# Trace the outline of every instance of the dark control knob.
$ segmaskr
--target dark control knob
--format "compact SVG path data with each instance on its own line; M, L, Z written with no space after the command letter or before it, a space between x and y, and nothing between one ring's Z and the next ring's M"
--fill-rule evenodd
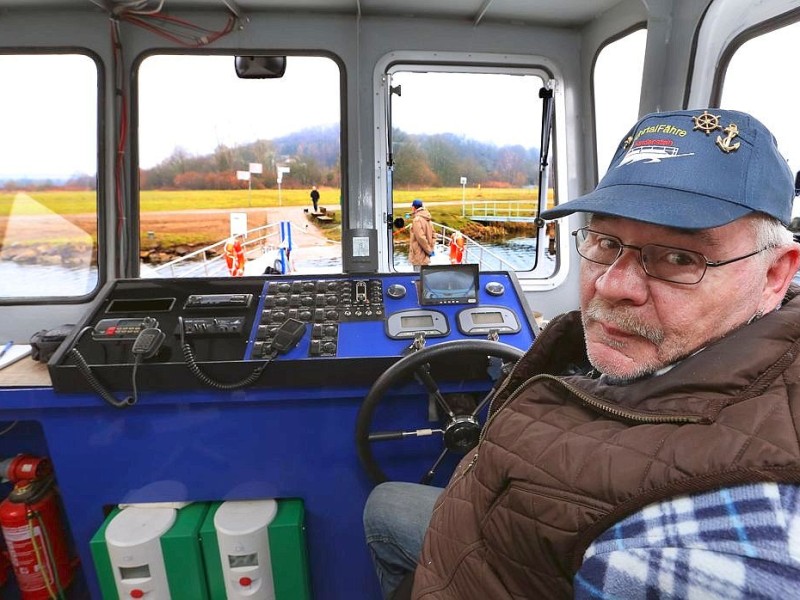
M330 310L326 311L326 318L330 320L336 320L338 317L338 311L334 310Z
M406 294L406 289L403 285L399 284L393 284L388 287L387 292L388 296L392 298L397 299L403 298Z
M336 352L336 344L332 342L327 342L322 344L322 351L327 354L335 354Z
M337 327L332 325L329 325L324 327L324 335L327 337L332 337L336 335L337 331Z
M287 292L291 291L291 285L288 283L281 283L283 284L279 284L278 289L279 292Z
M505 289L502 283L494 281L490 281L485 285L485 289L488 294L494 296L499 296L503 294Z

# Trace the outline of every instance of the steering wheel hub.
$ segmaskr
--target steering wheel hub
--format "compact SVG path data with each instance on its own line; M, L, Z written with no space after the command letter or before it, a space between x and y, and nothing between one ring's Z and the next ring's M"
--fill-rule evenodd
M464 454L476 446L479 440L481 428L477 418L471 415L459 415L455 417L446 425L444 433L444 443L448 450Z

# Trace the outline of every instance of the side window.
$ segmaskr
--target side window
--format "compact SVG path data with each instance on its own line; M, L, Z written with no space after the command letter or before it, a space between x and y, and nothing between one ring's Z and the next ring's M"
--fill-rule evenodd
M594 103L598 178L604 175L610 163L618 143L638 118L647 31L642 29L628 34L605 45L597 55L593 73L593 93Z
M538 211L539 167L543 103L539 93L547 83L543 71L530 69L498 69L494 72L476 72L438 65L394 65L387 74L391 92L389 99L391 137L388 142L393 168L391 175L390 210L395 218L395 227L391 239L393 268L409 272L422 260L434 264L475 263L485 270L533 271L545 278L555 269L555 232L551 251L537 251L537 229L534 224ZM430 221L433 232L433 255L426 260L420 247L412 243L412 222L416 219ZM551 206L554 201L552 183L548 176L546 200ZM411 206L417 199L423 204L420 210ZM551 151L549 165L554 164Z
M746 41L732 54L724 76L720 106L750 113L766 125L776 137L780 151L786 159L793 173L800 171L800 121L797 117L798 86L795 74L800 66L800 57L796 53L797 40L800 35L800 23L794 23L778 29L773 30ZM796 200L793 214L794 220L791 229L800 232L800 204Z
M247 57L195 55L154 55L143 59L138 72L140 247L140 273L142 277L181 277L303 272L341 272L341 234L342 212L341 173L340 74L338 64L326 57ZM236 71L258 75L267 73L270 77L240 77Z
M0 97L0 279L0 301L18 298L68 298L86 295L98 286L97 251L98 200L97 193L97 170L98 76L96 63L88 56L74 54L0 55L0 78L4 90Z

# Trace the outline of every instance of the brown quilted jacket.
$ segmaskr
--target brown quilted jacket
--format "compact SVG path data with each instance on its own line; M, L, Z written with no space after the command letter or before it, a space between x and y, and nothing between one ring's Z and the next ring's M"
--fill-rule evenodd
M430 263L430 259L429 255L434 252L434 230L431 221L432 217L427 209L422 208L417 210L414 214L410 231L409 246L409 262L413 265L426 265Z
M800 299L792 288L782 309L739 329L660 376L618 387L582 376L555 376L585 358L579 314L571 313L552 321L528 353L522 358L492 406L493 411L476 452L465 457L436 506L415 575L413 598L442 599L571 598L572 581L588 545L610 525L656 501L677 495L756 481L800 482Z

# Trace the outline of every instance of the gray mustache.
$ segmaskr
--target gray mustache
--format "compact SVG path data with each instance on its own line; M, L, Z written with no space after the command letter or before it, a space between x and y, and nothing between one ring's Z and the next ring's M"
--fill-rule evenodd
M662 343L664 339L664 334L662 330L643 323L640 319L621 308L609 308L601 300L592 300L584 312L584 318L595 320L611 324L628 333L640 336L657 345Z

